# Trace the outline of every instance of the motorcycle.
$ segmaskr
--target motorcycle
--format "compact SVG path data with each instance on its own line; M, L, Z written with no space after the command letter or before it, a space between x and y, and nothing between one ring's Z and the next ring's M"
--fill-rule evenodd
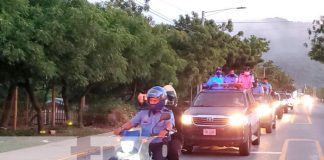
M152 140L159 137L157 135L153 135L148 132L149 131L143 130L134 130L132 131L123 131L120 136L120 145L115 151L116 155L110 158L109 160L152 160L152 155L149 150L149 145ZM167 150L167 145L170 140L170 136L175 133L176 133L176 130L172 129L167 136L163 138L164 145L162 149L163 149L164 156L163 154L164 159L166 159L167 155L166 156ZM170 114L162 114L160 120L161 121L170 119Z

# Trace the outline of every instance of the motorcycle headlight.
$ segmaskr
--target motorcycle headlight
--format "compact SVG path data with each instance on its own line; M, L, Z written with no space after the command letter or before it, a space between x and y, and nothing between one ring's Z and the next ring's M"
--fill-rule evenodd
M181 118L182 124L187 125L191 125L193 120L192 121L192 116L190 115L182 115L182 120Z
M248 120L246 116L244 115L239 114L235 114L229 117L229 119L228 124L232 126L240 126L244 125L248 123Z
M275 108L277 108L281 105L280 101L275 101L273 104L274 109Z
M135 143L134 141L121 141L121 147L123 152L125 153L129 153L133 151Z
M270 105L267 105L263 104L265 105L260 105L260 106L256 108L256 112L260 117L265 116L271 114L272 110L269 106Z

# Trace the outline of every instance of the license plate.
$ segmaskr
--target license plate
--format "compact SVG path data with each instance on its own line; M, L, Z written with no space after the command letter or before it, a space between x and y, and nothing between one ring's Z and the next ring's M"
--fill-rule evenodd
M216 129L203 129L203 135L216 135Z

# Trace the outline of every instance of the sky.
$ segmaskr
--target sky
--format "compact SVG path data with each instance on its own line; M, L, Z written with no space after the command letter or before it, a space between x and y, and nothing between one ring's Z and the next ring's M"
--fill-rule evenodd
M152 10L157 12L168 19L172 20L174 19L178 19L179 15L189 14L193 11L198 12L200 17L202 11L210 11L231 8L241 7L242 6L247 8L245 9L239 9L241 10L234 9L216 13L217 14L205 17L208 19L214 19L217 23L218 21L222 22L231 19L234 21L244 21L259 20L267 18L280 17L291 21L310 22L315 19L319 19L320 15L324 15L324 0L150 0L150 6ZM170 23L170 22L150 13L147 14L151 14L156 23ZM144 0L134 0L135 2L140 4ZM100 2L103 0L87 0L93 2Z

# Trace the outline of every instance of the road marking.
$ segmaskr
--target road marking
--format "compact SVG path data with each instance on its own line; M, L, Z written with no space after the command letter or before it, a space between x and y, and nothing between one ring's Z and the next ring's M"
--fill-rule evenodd
M71 155L61 158L57 159L58 160L66 160L77 157L83 157L89 155L89 154L99 152L97 151L101 152L101 149L89 149L89 150L77 152L78 153L71 153ZM108 150L113 148L115 147L103 147L103 151Z
M309 139L286 139L283 145L283 148L281 154L279 158L279 160L286 160L287 153L288 149L288 146L289 142L295 141L304 142L302 141L307 142L314 142L316 145L318 155L320 160L324 160L324 156L323 151L319 142L320 141Z
M283 152L249 152L252 154L269 154L278 155L282 153Z

